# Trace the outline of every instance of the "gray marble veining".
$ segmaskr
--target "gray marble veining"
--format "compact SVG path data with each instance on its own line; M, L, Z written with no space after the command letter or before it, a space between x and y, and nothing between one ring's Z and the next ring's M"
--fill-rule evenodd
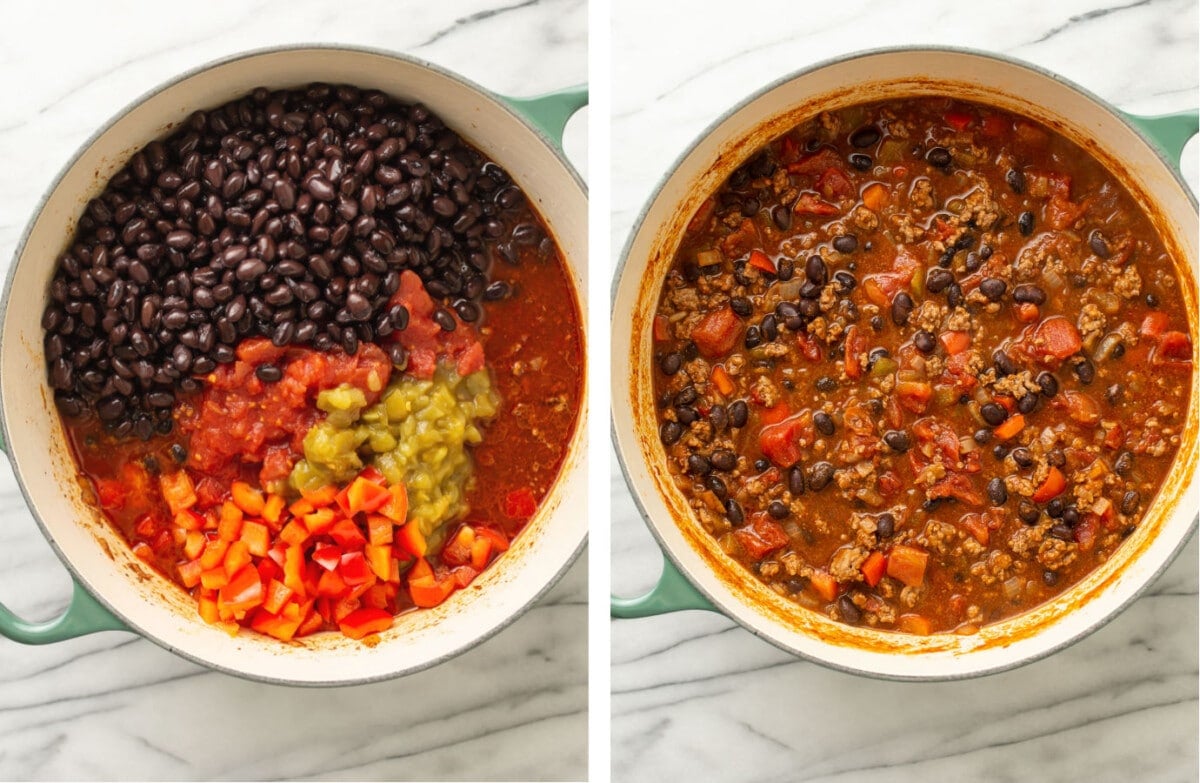
M1106 627L1060 654L1014 671L964 683L913 684L878 681L835 672L788 656L720 615L697 612L612 622L612 752L614 781L865 781L1191 781L1197 778L1197 543L1193 541L1151 590ZM1062 74L1124 109L1153 115L1197 106L1197 14L1189 0L1122 3L1103 8L1088 2L957 3L944 0L908 3L846 1L834 4L763 3L693 4L685 14L673 4L616 4L613 11L613 247L622 248L634 219L667 167L711 121L753 91L798 68L854 50L897 45L938 44L986 49L1020 57ZM613 458L612 490L613 590L631 596L652 586L662 557L633 504ZM1194 191L1197 183L1197 143L1192 141L1182 165Z
M586 553L553 590L517 622L485 644L433 670L383 684L330 690L293 689L250 683L202 669L128 633L107 633L37 649L0 640L0 779L581 779L587 774ZM45 187L79 144L122 106L176 73L239 51L286 43L341 42L404 51L450 68L496 92L517 96L536 94L586 81L586 4L580 0L433 3L373 1L342 3L291 0L287 2L207 3L190 7L147 2L45 4L5 3L0 28L0 86L7 97L0 134L0 271L6 274L17 239ZM27 617L50 617L65 604L70 582L25 510L7 462L0 469L0 600ZM586 129L583 117L570 123L567 153L586 175Z

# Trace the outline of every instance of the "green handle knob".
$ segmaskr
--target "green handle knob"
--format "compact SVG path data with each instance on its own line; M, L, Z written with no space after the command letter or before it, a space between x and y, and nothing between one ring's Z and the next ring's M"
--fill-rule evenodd
M563 134L568 121L575 113L588 104L588 86L578 85L535 97L524 98L502 97L506 102L546 136L561 150Z
M672 562L664 556L662 573L657 584L647 593L641 596L627 599L612 597L610 603L611 616L619 618L638 618L691 609L713 611L720 611L683 576Z
M1178 168L1182 152L1187 142L1200 131L1200 110L1193 109L1177 113L1154 116L1141 116L1124 112L1125 119L1145 136Z
M24 644L48 644L105 630L129 630L126 625L92 597L78 582L73 582L72 599L66 611L56 619L39 623L32 623L18 617L0 603L0 635ZM0 431L0 451L7 453L7 446Z
M0 604L0 635L24 644L48 644L107 630L129 630L125 624L94 599L83 587L75 582L71 601L65 613L55 619L39 623L32 623L18 617L5 607Z

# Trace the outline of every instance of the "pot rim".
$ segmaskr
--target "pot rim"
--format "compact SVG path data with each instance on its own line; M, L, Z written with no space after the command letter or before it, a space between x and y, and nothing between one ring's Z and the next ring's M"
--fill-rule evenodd
M610 311L614 309L634 243L646 228L647 217L680 167L719 127L756 100L791 82L823 69L844 63L884 55L933 53L963 55L1022 69L1051 80L1091 101L1129 130L1158 158L1186 196L1193 209L1197 209L1197 196L1186 183L1177 164L1167 159L1161 150L1115 106L1086 88L1048 69L1015 57L966 47L917 45L871 48L823 59L775 79L740 100L708 124L671 162L640 209L624 242L610 285ZM1111 622L1153 585L1195 535L1200 519L1199 513L1162 563L1138 588L1095 621L1053 645L1016 659L966 671L925 675L886 672L862 668L803 652L755 627L726 606L735 600L714 592L694 578L665 539L649 513L633 480L629 463L640 451L627 456L621 447L618 425L610 409L610 437L623 478L638 511L666 560L664 568L674 567L717 611L735 622L753 635L794 656L837 671L878 679L907 682L957 681L1001 673L1038 661L1076 643ZM1187 486L1195 486L1200 480L1198 473ZM1193 388L1192 395L1200 394L1200 389Z
M0 297L0 314L7 312L15 277L15 269L23 256L32 232L49 200L58 189L66 176L101 137L120 121L151 99L204 72L245 60L277 54L316 51L378 56L421 68L458 83L499 107L533 134L555 156L586 199L588 192L587 185L561 149L543 130L514 108L498 94L451 70L410 54L362 45L318 42L285 44L240 51L204 62L172 76L140 94L119 109L85 139L59 169L36 203L15 245L11 264ZM4 402L0 396L0 450L7 456L26 507L57 558L67 570L70 577L133 633L176 655L206 668L253 682L313 688L351 686L385 681L416 673L443 663L486 641L508 627L523 615L563 578L566 572L578 559L588 542L588 532L586 528L570 555L535 594L492 627L434 658L395 671L367 676L320 680L302 680L254 674L204 659L149 632L116 609L106 595L85 578L62 550L35 508L16 454L10 451L11 440ZM586 433L586 423L582 415L587 408L584 400L572 439ZM3 352L4 330L0 328L0 356Z

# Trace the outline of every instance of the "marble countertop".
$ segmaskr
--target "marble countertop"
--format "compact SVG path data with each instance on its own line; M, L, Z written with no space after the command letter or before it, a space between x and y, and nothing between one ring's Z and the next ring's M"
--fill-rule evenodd
M430 671L377 685L327 690L294 689L250 683L200 668L128 633L104 633L38 649L0 640L0 779L582 779L587 768L587 567L585 554L554 589L517 622L478 648ZM79 144L123 105L175 74L238 51L288 43L340 42L407 52L454 70L496 92L530 96L587 80L587 7L582 0L429 3L374 1L339 4L309 0L205 4L193 17L158 3L126 0L112 3L6 3L0 30L0 86L7 97L0 131L0 272L6 274L16 242L43 191ZM6 461L0 462L0 600L24 617L49 618L67 603L69 580L25 508ZM586 174L586 111L567 129L566 152Z
M843 674L791 657L718 614L694 612L612 623L612 756L615 781L810 781L1189 781L1197 777L1197 545L1194 539L1157 583L1113 622L1064 652L1014 671L967 682L926 684L884 682ZM848 0L834 4L761 3L746 0L707 14L664 3L619 3L613 8L612 248L621 248L639 210L668 166L711 121L752 92L797 68L854 50L897 45L936 44L986 49L1017 56L1060 73L1124 109L1153 115L1197 106L1197 9L1191 0L1125 3L1103 8L1083 0L1064 2L957 3L944 0L902 4ZM656 581L662 558L628 494L614 457L612 479L613 592L637 595ZM1196 190L1197 145L1193 140L1183 162L1188 180Z

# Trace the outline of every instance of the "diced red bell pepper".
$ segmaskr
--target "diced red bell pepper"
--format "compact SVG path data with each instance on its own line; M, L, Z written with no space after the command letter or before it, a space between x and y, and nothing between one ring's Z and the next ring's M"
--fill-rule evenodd
M961 353L967 350L971 344L971 334L965 331L946 331L939 334L939 339L943 345L947 353L953 356Z
M346 592L348 587L345 581L335 569L334 571L324 571L319 578L316 591L317 595L336 599L342 597Z
M840 585L834 577L826 571L817 569L809 578L810 586L818 596L826 602L831 602L835 600L840 590Z
M352 519L339 519L327 530L328 534L338 546L347 551L360 549L368 542L357 525Z
M96 492L98 501L102 509L109 511L116 511L124 508L127 497L127 492L123 484L118 480L96 479Z
M805 359L811 362L819 362L821 359L821 349L817 340L805 332L803 332L797 335L797 341L800 353Z
M235 573L228 583L218 592L218 608L223 607L236 616L242 615L252 609L262 604L264 599L264 591L261 579L256 569L252 566L247 564Z
M911 587L920 587L923 583L929 555L925 551L906 544L897 544L891 548L887 561L887 575L898 580Z
M392 496L388 489L375 482L360 475L355 478L344 490L337 495L336 502L345 514L351 517L359 513L369 513L376 512L392 500Z
M319 565L327 571L331 571L337 568L341 561L342 550L337 547L324 543L318 543L314 548L310 556L311 560Z
M1032 495L1032 501L1039 503L1045 503L1061 494L1066 488L1066 479L1063 473L1055 466L1051 466L1048 474Z
M196 504L198 500L192 480L185 470L180 470L173 473L160 475L159 479L162 496L166 502L173 516L182 510L190 508Z
M388 489L392 497L390 501L378 510L380 514L390 519L397 525L401 525L406 521L409 505L406 486L401 483L390 485Z
M767 274L774 275L778 272L775 265L767 255L762 250L754 249L750 253L747 264Z
M451 566L465 565L471 561L471 548L475 540L475 531L468 525L462 525L448 541L443 548L441 555L442 562Z
M825 170L820 176L816 184L816 188L825 199L830 199L846 197L855 194L854 185L840 166L834 166Z
M430 608L439 605L447 599L455 591L456 584L453 578L448 576L439 579L433 574L428 575L410 576L408 583L410 595L415 605L419 607Z
M364 555L361 551L345 552L340 559L339 572L345 582L351 586L360 585L370 580L370 570L366 562Z
M734 348L741 334L741 321L729 306L724 306L707 314L693 329L692 339L703 356L710 358L722 356Z
M670 336L669 329L669 321L667 317L663 315L655 315L653 323L653 337L656 342L664 342L668 340Z
M974 119L972 115L962 111L950 110L945 113L944 118L947 124L956 131L961 132L971 125Z
M396 534L396 541L402 550L414 557L423 558L427 551L426 539L415 522L410 522L398 530Z
M1163 311L1156 310L1148 312L1139 328L1139 336L1143 338L1156 339L1165 331L1169 323L1169 316Z
M861 570L865 582L871 587L877 586L881 580L885 572L887 559L883 553L877 550L871 552L861 566Z
M930 621L925 617L919 614L913 613L907 613L900 615L897 619L897 630L906 633L917 635L929 635L932 631L932 626Z
M1190 338L1187 334L1179 331L1166 331L1161 334L1151 356L1151 363L1157 366L1172 366L1180 368L1190 368L1192 357L1192 346Z

